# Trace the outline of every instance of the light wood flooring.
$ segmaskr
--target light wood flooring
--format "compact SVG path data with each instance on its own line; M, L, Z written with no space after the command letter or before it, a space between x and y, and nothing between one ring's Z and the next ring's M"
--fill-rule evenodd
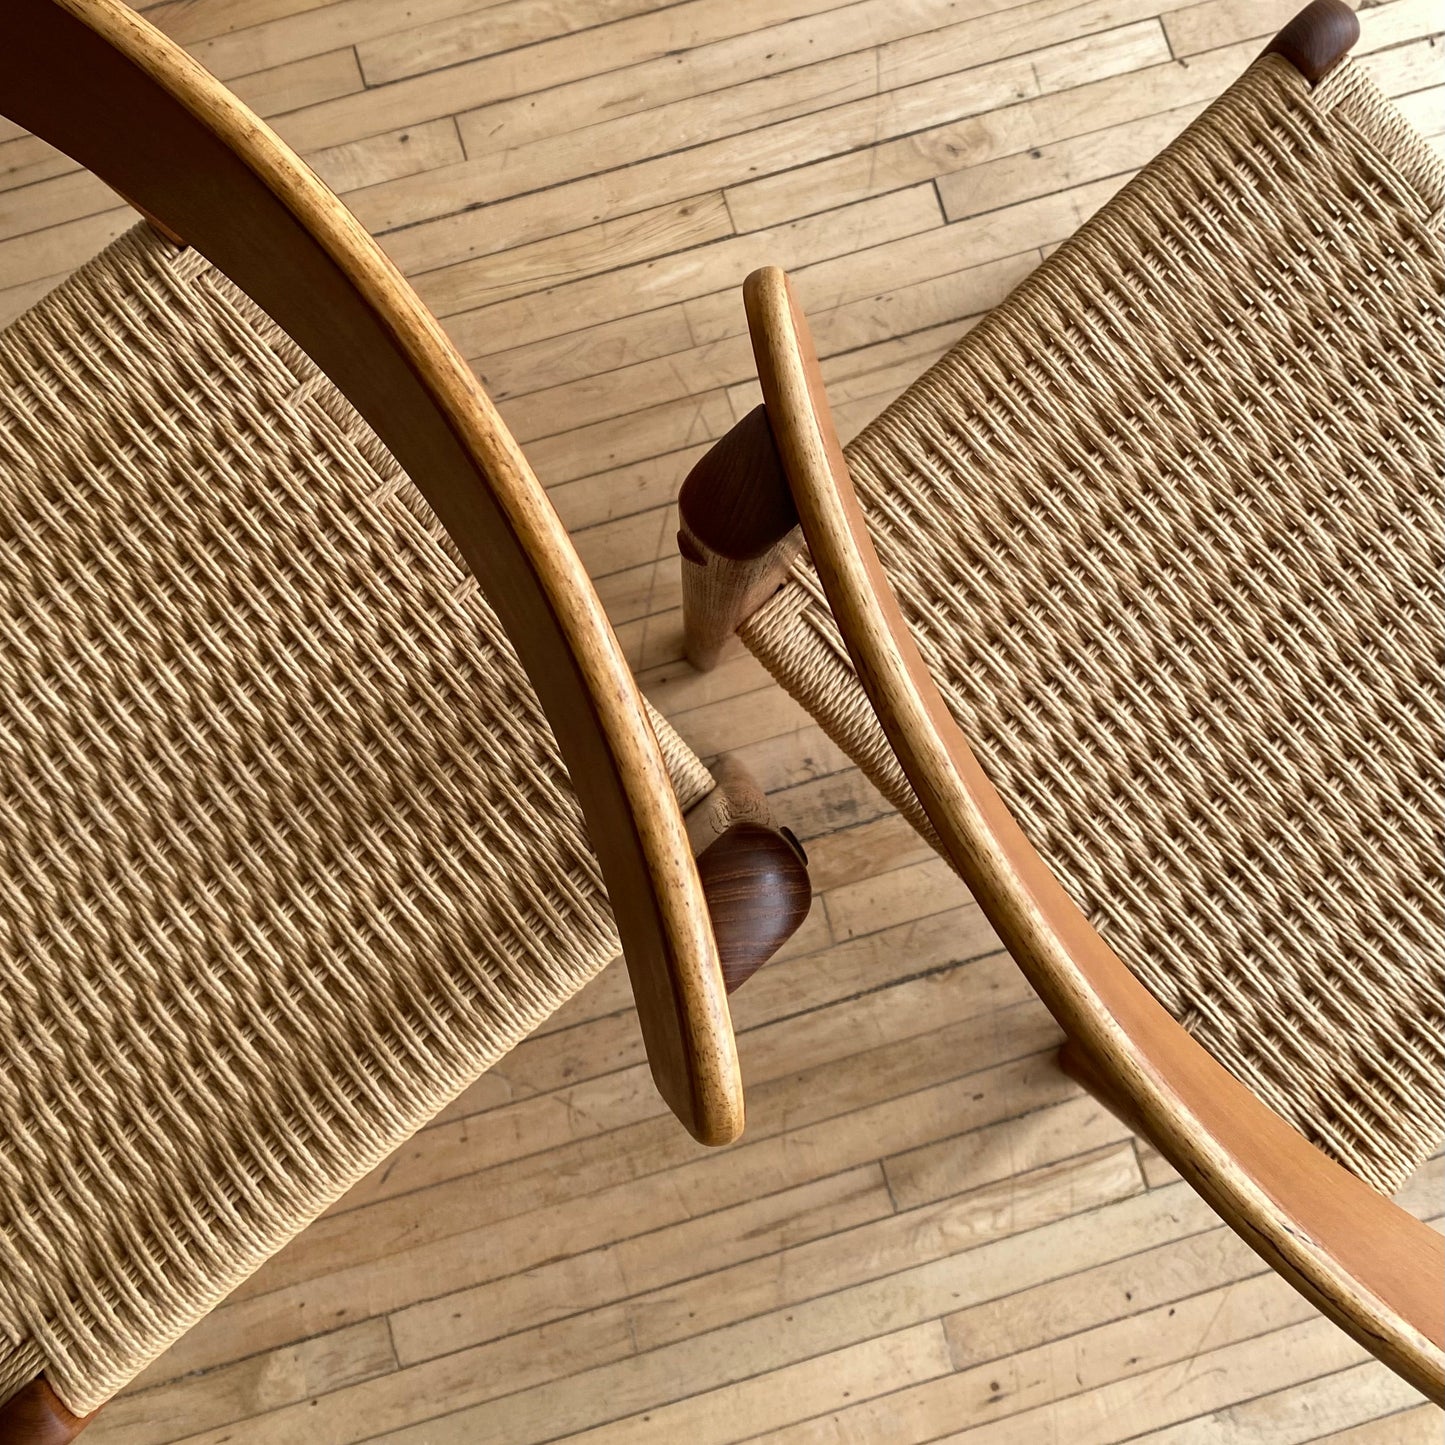
M681 663L673 495L688 466L756 397L737 286L752 266L775 261L796 272L844 428L855 431L1236 76L1301 0L682 0L167 0L147 12L274 123L376 232L486 380L572 530L648 691L703 755L738 750L811 850L819 897L800 935L735 1001L751 1121L740 1146L711 1154L684 1138L651 1090L621 968L612 968L154 1366L85 1437L96 1445L393 1441L393 1445L881 1442L1422 1445L1441 1441L1441 1417L1271 1275L1160 1161L1054 1069L1056 1032L958 884L752 660L738 654L706 678ZM0 125L0 321L8 318L133 220L107 189L13 127ZM1445 131L1439 0L1390 0L1362 13L1367 65L1428 136ZM1441 1211L1439 1158L1404 1191L1412 1209Z

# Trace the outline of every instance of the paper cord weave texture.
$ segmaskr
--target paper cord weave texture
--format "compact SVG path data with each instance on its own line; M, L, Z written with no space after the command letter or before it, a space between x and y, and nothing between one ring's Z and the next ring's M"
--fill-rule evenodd
M546 720L502 629L420 495L341 396L263 314L203 260L138 227L0 337L0 1398L42 1371L78 1413L97 1407L229 1290L615 956L617 937L577 804ZM657 719L683 807L712 787L708 772Z

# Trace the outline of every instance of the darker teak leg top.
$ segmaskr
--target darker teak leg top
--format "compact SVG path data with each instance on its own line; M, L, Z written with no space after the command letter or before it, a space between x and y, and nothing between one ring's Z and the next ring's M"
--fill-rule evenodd
M1263 53L1280 55L1296 68L1312 86L1316 84L1345 57L1358 40L1360 32L1359 21L1353 9L1342 0L1314 0L1279 32Z
M77 1417L62 1403L44 1377L39 1377L18 1391L0 1406L0 1445L69 1445L95 1416Z
M781 584L802 543L797 515L776 448L766 409L760 405L722 437L688 474L679 497L680 528L678 542L682 561L684 625L688 660L701 671L713 667L726 640Z

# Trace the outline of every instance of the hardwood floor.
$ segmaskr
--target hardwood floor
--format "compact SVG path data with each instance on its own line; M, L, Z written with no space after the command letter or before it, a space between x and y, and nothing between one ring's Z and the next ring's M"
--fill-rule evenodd
M573 531L647 690L701 754L738 751L809 846L819 898L800 935L735 1000L750 1117L741 1145L711 1154L684 1137L651 1089L622 969L614 966L154 1365L84 1437L96 1445L627 1442L876 1442L1424 1445L1441 1440L1441 1417L1265 1270L1163 1163L1055 1070L1056 1032L958 883L752 660L738 652L705 677L681 663L673 496L691 462L757 400L738 285L758 263L791 267L810 311L842 426L856 431L1233 79L1302 0L565 0L165 0L146 11L277 125L380 236L485 378ZM0 321L6 321L135 219L106 188L12 126L0 123ZM1361 12L1366 63L1427 136L1445 133L1439 0L1391 0ZM1403 1194L1422 1216L1440 1212L1445 1165L1437 1155Z

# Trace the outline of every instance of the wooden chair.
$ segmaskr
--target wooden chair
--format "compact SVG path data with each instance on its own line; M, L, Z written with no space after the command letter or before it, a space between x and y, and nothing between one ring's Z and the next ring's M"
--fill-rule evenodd
M962 875L1067 1036L1061 1062L1159 1149L1268 1262L1366 1347L1438 1401L1445 1383L1445 1265L1440 1236L1386 1197L1438 1142L1442 1126L1441 735L1442 216L1445 170L1345 54L1358 32L1348 7L1320 0L1293 22L1238 83L845 450L839 448L803 313L782 272L756 272L744 295L765 402L699 463L682 488L680 534L690 657L707 668L733 629Z
M640 697L596 596L549 502L473 376L411 290L336 198L232 95L118 0L14 0L0 53L0 110L90 167L157 220L124 236L0 337L0 1442L59 1442L225 1294L616 955L625 953L652 1071L665 1101L701 1142L727 1143L744 1125L741 1085L726 996L798 926L810 901L803 855L735 765L710 774Z

